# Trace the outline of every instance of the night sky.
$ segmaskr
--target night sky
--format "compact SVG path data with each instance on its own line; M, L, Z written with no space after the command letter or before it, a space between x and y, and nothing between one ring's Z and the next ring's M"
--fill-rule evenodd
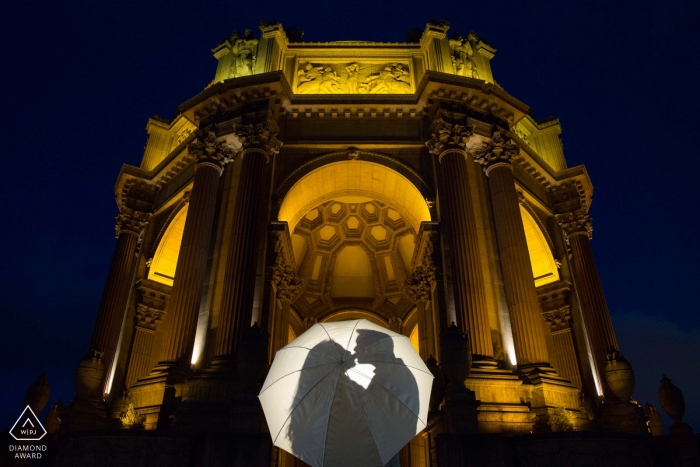
M697 117L700 110L700 8L697 0L660 0L656 3L636 1L548 2L539 1L495 2L406 1L402 2L223 2L144 1L127 7L128 2L4 2L0 16L2 41L2 192L3 218L0 229L3 257L0 263L0 354L2 365L0 392L0 429L9 429L22 409L23 393L42 371L47 373L52 391L50 402L71 400L74 369L87 348L114 245L114 183L122 163L139 165L146 139L145 124L150 115L172 118L176 106L198 93L213 79L216 63L210 51L234 30L255 29L262 18L305 30L305 41L359 40L405 41L405 32L432 19L446 19L465 36L471 29L498 51L491 63L495 78L508 92L531 107L538 120L552 115L562 119L565 153L569 166L585 164L596 189L590 214L594 219L593 246L622 352L635 368L637 383L634 395L643 405L647 400L662 412L656 395L663 372L683 390L687 402L686 421L700 432L700 320L697 294L700 287L700 251L698 247L700 200L697 184L700 167Z

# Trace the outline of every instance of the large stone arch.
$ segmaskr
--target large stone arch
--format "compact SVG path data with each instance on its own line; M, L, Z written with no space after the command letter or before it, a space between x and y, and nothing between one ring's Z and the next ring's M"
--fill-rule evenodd
M291 232L306 213L323 202L349 196L373 199L392 205L407 218L417 233L420 222L431 218L429 209L422 193L409 179L397 171L385 165L363 160L345 160L326 164L313 170L300 178L286 193L280 206L278 218L283 221L287 221Z

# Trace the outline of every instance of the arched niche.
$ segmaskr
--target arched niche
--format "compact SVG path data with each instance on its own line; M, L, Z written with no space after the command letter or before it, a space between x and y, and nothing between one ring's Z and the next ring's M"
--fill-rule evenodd
M150 266L148 274L148 279L170 286L172 286L175 275L177 262L188 209L188 204L181 208L171 221L161 239L159 243Z
M520 208L529 253L536 287L558 281L560 279L558 267L546 238L537 222L533 217L522 205Z

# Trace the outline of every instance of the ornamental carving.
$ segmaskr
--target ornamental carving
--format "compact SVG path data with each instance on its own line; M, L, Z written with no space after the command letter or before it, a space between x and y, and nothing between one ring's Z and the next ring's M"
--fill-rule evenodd
M274 117L272 113L268 113L264 121L257 123L237 123L234 128L235 133L238 137L244 151L250 149L259 149L263 151L267 154L277 154L282 144L276 137L279 131Z
M511 138L504 138L500 132L496 130L490 140L483 143L471 151L475 161L484 165L487 172L489 168L498 163L511 163L513 157L519 154L520 148Z
M381 65L375 64L363 64L355 62L340 64L327 64L307 62L301 65L297 72L297 78L296 93L301 94L406 94L411 93L411 79L408 64L394 62Z
M452 121L440 114L433 122L430 129L432 138L426 144L432 154L439 155L449 149L457 149L466 150L466 145L473 133L473 127L466 124L466 119L462 121Z
M455 32L449 42L452 63L456 75L472 78L479 78L476 65L474 61L474 49L471 42L477 42L478 39L474 33L470 33L466 39L462 38L459 32Z
M212 165L222 170L226 164L234 160L235 154L235 150L226 143L218 139L215 133L210 131L205 138L196 141L187 146L190 154L196 158L198 164L203 164Z
M228 77L233 78L252 75L254 73L257 54L257 50L259 41L252 37L252 29L246 29L242 38L238 31L234 31L229 37L228 42L232 56L231 65L229 71Z
M301 291L303 282L295 273L293 268L288 264L285 261L282 255L278 255L274 265L272 267L272 281L275 285L277 299L289 301L291 303Z
M431 300L432 285L435 281L435 267L431 264L427 264L424 266L420 266L416 267L414 272L407 278L404 285L404 289L414 302L421 302L425 303Z
M117 238L123 233L134 234L140 237L152 214L135 210L125 206L121 210L120 214L115 218L116 222L115 229Z
M553 332L565 329L569 329L571 325L571 318L569 305L561 308L542 313L542 316L546 324L550 325L550 331Z
M160 322L165 314L164 311L149 307L143 304L138 304L134 318L134 324L137 326L146 328L151 329L155 329L156 324Z
M592 238L592 218L589 217L585 209L577 209L579 210L564 214L559 214L555 216L558 222L568 237L579 234L585 234L590 238Z

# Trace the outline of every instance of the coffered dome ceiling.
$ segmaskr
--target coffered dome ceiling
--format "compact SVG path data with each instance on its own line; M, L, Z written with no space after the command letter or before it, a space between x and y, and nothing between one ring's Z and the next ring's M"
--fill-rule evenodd
M303 291L292 305L302 317L314 317L319 320L334 312L349 309L365 310L377 313L386 321L393 317L404 318L414 308L411 300L403 292L403 285L409 270L415 244L415 230L396 209L379 201L363 197L344 197L324 202L307 212L296 225L292 238L299 277L304 279Z

